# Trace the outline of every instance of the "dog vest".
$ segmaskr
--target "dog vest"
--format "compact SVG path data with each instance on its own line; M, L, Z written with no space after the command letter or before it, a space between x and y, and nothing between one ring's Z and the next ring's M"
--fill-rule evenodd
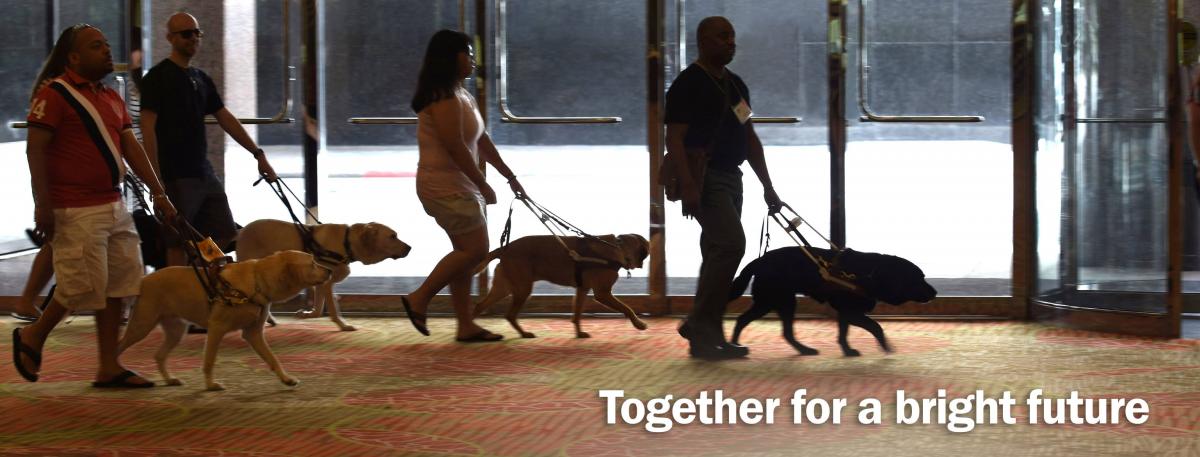
M586 239L584 239L577 251L580 257L603 259L606 263L600 263L592 261L587 261L575 260L573 263L575 287L582 287L583 283L582 276L585 270L592 269L602 269L618 271L625 266L622 263L601 257L591 248Z

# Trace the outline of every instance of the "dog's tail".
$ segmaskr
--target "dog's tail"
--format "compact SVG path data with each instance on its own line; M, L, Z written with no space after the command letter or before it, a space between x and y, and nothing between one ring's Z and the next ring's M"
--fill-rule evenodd
M729 300L733 300L743 295L748 287L752 277L756 274L757 260L747 265L738 276L733 281L730 286L730 291Z
M472 274L479 274L487 268L488 264L500 256L501 252L504 248L503 247L492 251L488 253L482 261L478 264Z

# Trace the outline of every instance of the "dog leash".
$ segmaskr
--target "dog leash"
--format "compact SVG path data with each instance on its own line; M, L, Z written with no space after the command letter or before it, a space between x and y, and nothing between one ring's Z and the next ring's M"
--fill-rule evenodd
M844 271L836 267L837 261L844 250L832 242L787 204L783 203L779 210L769 213L768 217L774 220L801 249L808 258L817 266L820 276L826 281L860 295L866 295L860 286L854 283L855 275ZM825 241L835 253L834 262L829 262L822 258L811 253L812 246L799 230L801 225L805 225ZM782 213L782 209L787 209L794 216L785 222L785 217Z
M354 261L349 241L349 227L347 227L343 242L344 254L324 248L320 243L316 241L312 231L307 224L300 220L287 196L284 192L286 190L296 202L301 204L307 216L317 224L323 224L302 202L283 179L277 179L273 182L268 182L268 186L280 200L286 208L301 239L306 251L313 255L319 262L331 264L340 264L345 265ZM265 180L267 176L263 175L251 185L256 186Z
M219 300L229 305L242 304L253 301L245 293L237 289L220 276L220 271L233 260L225 255L211 238L205 237L201 234L183 217L177 217L169 223L165 223L151 211L152 216L162 226L174 234L183 250L188 263L200 284L204 289L210 305ZM141 181L131 175L129 176L134 198L141 208L150 208L145 199Z
M582 262L611 266L612 261L604 259L582 255L567 245L563 239L564 236L570 236L567 232L572 232L588 241L596 241L616 249L624 255L618 240L617 245L585 232L527 196L523 194L514 197L514 202L510 202L509 214L501 238L502 249L510 241L512 216L512 205L516 200L520 200L568 253L569 257L577 263Z

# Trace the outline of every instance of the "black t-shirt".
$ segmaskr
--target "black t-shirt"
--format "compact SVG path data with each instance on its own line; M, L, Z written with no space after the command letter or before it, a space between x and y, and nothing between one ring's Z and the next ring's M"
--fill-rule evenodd
M157 114L156 128L158 156L164 180L203 177L211 168L207 156L204 117L212 114L225 107L212 79L202 71L194 67L182 68L169 59L164 59L143 77L141 89L141 106L143 110L152 111Z
M711 77L702 67L693 63L678 75L667 92L665 119L666 124L676 123L687 124L688 128L684 141L686 147L706 148L713 140L713 135L716 135L708 166L727 171L736 170L746 158L748 147L746 125L739 122L733 110L744 98L749 107L750 103L748 88L739 76L728 70L724 78Z

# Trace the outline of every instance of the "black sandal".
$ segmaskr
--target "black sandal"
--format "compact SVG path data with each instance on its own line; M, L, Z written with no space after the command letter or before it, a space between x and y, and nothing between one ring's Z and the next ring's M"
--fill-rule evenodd
M34 364L35 368L40 370L42 358L40 353L20 341L20 328L13 329L13 363L20 376L29 382L37 382L39 378L38 373L30 373L21 362L21 356L22 354L29 358Z
M431 335L426 325L427 318L424 314L413 311L409 302L406 296L401 296L402 304L405 310L407 316L411 323L417 331L426 336Z
M134 383L129 381L129 379L139 375L131 370L127 370L107 381L96 381L91 384L95 388L150 388L155 386L154 382L140 383Z

